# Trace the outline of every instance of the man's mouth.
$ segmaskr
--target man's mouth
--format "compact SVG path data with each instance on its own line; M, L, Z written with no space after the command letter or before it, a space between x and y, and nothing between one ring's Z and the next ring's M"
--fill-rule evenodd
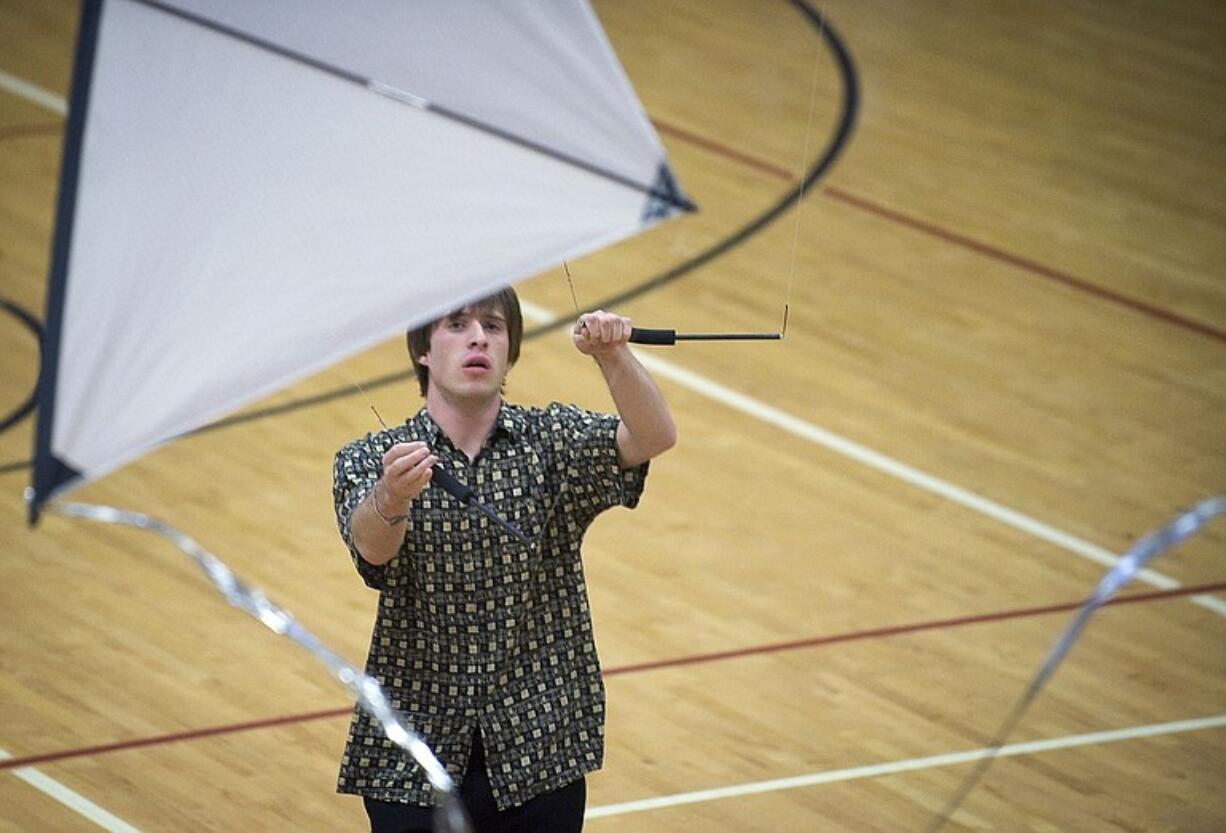
M492 369L492 363L488 357L477 355L467 357L462 366L464 370L473 369L482 369L487 370Z

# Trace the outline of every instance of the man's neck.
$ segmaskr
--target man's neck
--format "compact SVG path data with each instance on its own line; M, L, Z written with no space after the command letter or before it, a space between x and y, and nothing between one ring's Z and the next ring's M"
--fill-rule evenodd
M470 461L476 458L492 430L501 406L501 397L494 397L487 401L473 402L452 399L431 387L426 396L426 408L431 417L456 448L464 453Z

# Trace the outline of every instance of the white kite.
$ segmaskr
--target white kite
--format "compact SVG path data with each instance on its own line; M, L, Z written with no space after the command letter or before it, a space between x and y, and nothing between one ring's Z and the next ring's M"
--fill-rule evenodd
M675 184L662 147L590 7L580 0L482 0L302 2L287 0L95 0L85 3L71 100L48 298L31 518L46 500L289 383L497 288L636 233L691 206Z

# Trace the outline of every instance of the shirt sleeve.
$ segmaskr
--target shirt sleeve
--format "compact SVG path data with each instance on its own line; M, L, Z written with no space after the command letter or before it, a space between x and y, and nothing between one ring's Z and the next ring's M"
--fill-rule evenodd
M354 543L351 528L351 521L354 510L374 486L382 472L382 453L377 453L369 435L363 440L358 440L344 447L337 453L334 461L333 484L333 494L337 523L342 539L348 548L355 567L366 585L375 589L384 589L387 570L386 565L374 565L364 559Z
M562 457L565 468L564 481L573 494L580 514L588 523L606 509L619 505L633 509L640 501L649 467L649 461L630 469L621 469L616 439L620 418L615 415L592 412L574 406L555 403L548 407L552 428L564 437L566 453Z

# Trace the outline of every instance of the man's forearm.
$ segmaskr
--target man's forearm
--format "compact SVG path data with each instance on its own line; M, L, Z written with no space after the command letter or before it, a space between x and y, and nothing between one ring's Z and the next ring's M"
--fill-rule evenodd
M676 428L666 401L654 381L627 346L623 344L613 351L596 357L616 406L621 422L618 431L618 447L622 465L627 468L636 466L671 448L676 442Z
M375 502L379 498L377 485L354 509L350 522L350 532L356 548L364 560L375 565L385 565L398 554L406 533L408 507L400 508L382 504L376 512ZM405 519L397 520L398 515ZM385 518L395 521L390 523Z
M385 564L395 558L400 549L406 531L408 514L415 499L430 482L432 469L437 460L422 441L408 441L393 444L383 455L381 477L354 510L350 520L350 533L355 546L365 560L376 565Z

